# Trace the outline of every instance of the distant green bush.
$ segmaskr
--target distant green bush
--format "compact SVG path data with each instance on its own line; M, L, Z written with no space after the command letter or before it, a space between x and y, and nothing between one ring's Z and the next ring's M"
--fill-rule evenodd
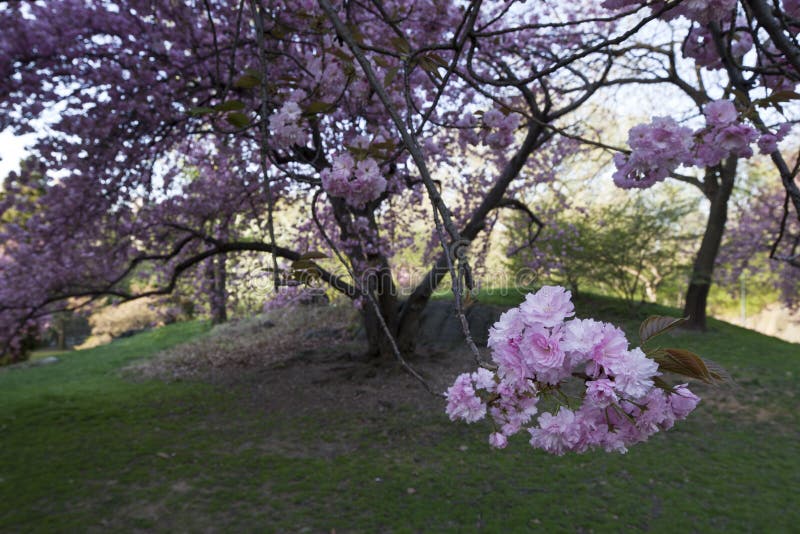
M537 240L513 254L508 265L515 271L522 268L532 268L542 283L554 283L567 286L575 293L585 290L617 295L632 305L641 301L670 300L673 291L683 286L682 281L688 273L692 248L697 237L687 231L683 221L694 208L690 203L672 199L648 200L636 195L623 201L591 205L587 208L552 210L555 215L549 219ZM510 231L512 243L524 243L527 223L520 218L512 223Z

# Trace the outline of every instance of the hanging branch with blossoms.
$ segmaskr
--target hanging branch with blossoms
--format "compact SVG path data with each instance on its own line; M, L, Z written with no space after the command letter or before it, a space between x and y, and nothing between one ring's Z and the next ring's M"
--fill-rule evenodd
M649 28L658 38L633 42L608 82L617 86L634 83L670 90L669 111L629 130L628 149L617 149L596 141L593 145L614 152L614 183L621 188L646 190L668 178L694 186L708 202L705 229L693 260L689 282L685 292L683 315L689 318L687 328L705 330L708 297L719 276L715 269L720 254L731 255L724 250L730 199L738 195L744 161L753 157L756 151L769 157L774 165L773 175L784 190L785 202L776 201L775 209L785 206L782 216L775 217L771 236L753 227L752 238L761 240L772 261L756 262L765 272L786 273L788 268L800 266L800 257L791 241L791 226L800 220L800 190L797 178L800 160L789 132L797 121L799 95L795 90L800 78L795 64L800 53L796 39L800 26L800 4L793 0L770 2L766 0L699 0L646 2L639 0L608 0L600 4L614 14L636 9L635 16L656 15ZM792 276L781 285L791 287Z
M495 448L505 448L509 437L527 429L532 447L560 456L567 452L581 453L598 447L609 452L626 452L631 445L645 441L656 432L668 429L692 412L700 400L685 384L670 386L660 376L666 371L711 383L726 381L725 371L686 350L666 348L630 348L624 332L610 323L576 318L570 292L559 286L545 286L535 293L529 294L521 305L504 313L490 331L489 340L493 365L460 375L446 392L449 419L473 423L489 415L494 429L488 441ZM664 317L651 317L642 324L639 332L642 343L679 325L683 320ZM538 416L540 405L554 406Z

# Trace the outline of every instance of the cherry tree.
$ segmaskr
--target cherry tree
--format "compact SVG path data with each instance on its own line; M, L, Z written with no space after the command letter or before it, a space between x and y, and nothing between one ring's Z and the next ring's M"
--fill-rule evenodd
M21 133L33 130L34 118L44 122L32 152L51 169L58 169L38 203L44 207L23 224L4 228L6 247L0 311L8 340L19 327L60 308L65 298L110 295L125 299L172 292L178 279L212 257L245 252L264 252L277 289L299 268L360 303L373 354L411 353L421 312L436 287L449 274L457 294L472 282L468 245L487 230L499 208L529 211L513 194L527 184L555 179L559 161L575 143L555 132L603 83L616 57L612 50L655 16L648 15L631 27L617 28L617 16L588 6L532 8L521 3L351 2L336 6L328 2L130 2L25 2L2 5L0 126ZM413 237L404 223L410 216L426 220L440 251L409 298L399 303L390 266L393 250ZM145 292L130 292L127 282L143 270L161 273L160 285ZM302 220L289 228L281 225L276 213L300 213ZM344 268L336 272L320 256L341 258ZM464 164L477 157L485 163L479 170ZM17 201L13 195L4 201L9 210Z
M743 275L758 285L777 290L782 303L792 310L800 306L800 271L797 267L797 259L800 252L800 221L791 217L790 205L784 190L775 184L771 186L755 188L747 200L735 209L733 223L726 235L726 241L721 249L718 261L723 281L731 291L737 291ZM765 269L763 264L772 258L772 269Z
M650 2L651 11L660 11L659 19L669 23L672 34L677 31L680 38L664 45L657 42L633 46L639 60L628 68L628 82L655 84L666 83L678 88L702 116L702 121L693 128L680 124L673 116L656 117L649 123L631 128L629 139L630 153L616 153L614 181L618 186L628 188L647 188L669 177L683 181L697 187L710 202L706 229L695 259L685 301L684 313L693 327L705 329L706 303L728 216L728 203L734 188L739 159L753 157L755 145L772 159L777 179L783 187L786 203L794 207L793 219L800 217L800 191L796 177L800 158L795 155L793 164L788 163L778 145L789 132L795 119L785 106L800 96L793 91L800 79L797 68L798 48L795 36L800 30L800 5L792 1L768 3L763 1L716 0L712 1ZM630 0L608 0L603 4L610 9L622 9L645 4ZM789 217L787 213L777 234L779 242ZM692 61L696 67L693 71L681 64L682 59ZM643 55L647 55L646 76L641 76ZM781 258L796 265L796 258L789 255Z
M10 331L50 311L67 296L137 297L119 286L147 262L159 264L164 284L147 293L171 292L177 278L213 256L256 250L271 255L276 288L288 262L301 262L332 287L356 299L377 302L362 308L373 352L389 353L390 337L398 337L402 353L411 350L419 315L434 288L449 272L457 287L471 279L465 246L482 234L497 208L527 209L512 195L530 181L554 179L542 166L556 162L574 132L563 121L604 84L616 60L635 49L626 43L652 21L667 21L686 33L682 52L701 67L726 72L728 80L722 99L694 97L705 113L705 126L692 131L667 116L631 130L631 153L618 155L616 182L623 187L647 187L687 165L703 165L714 178L697 183L724 205L738 157L750 157L752 141L771 154L795 211L799 203L794 174L776 146L788 129L767 124L758 105L781 105L796 81L795 4L773 7L761 2L644 2L609 0L601 7L534 8L513 2L454 5L351 3L335 7L328 2L215 4L211 3L4 3L0 125L26 133L35 118L58 115L40 135L33 152L49 167L61 170L41 202L48 210L6 230L4 313ZM444 246L429 272L405 303L397 302L389 265L393 243L408 238L397 225L400 203L424 218L433 218L432 236ZM700 250L687 300L687 311L700 325L721 230L715 230ZM301 251L278 243L273 213L290 205L309 208L296 239ZM211 219L256 221L263 232L256 240L215 230ZM313 261L319 247L340 252L348 273L336 275ZM447 183L464 201L448 207L433 174L455 175ZM481 173L462 173L458 163L472 153L493 164ZM34 292L27 285L30 265L54 263L64 269L42 269ZM47 241L52 262L30 260ZM204 171L196 180L186 180L182 170L191 165ZM725 219L713 202L709 229Z
M540 396L563 397L561 383L571 377L584 382L584 413L565 409L540 415L531 443L556 454L597 447L620 451L690 413L698 399L684 386L670 386L658 378L666 369L711 382L723 376L686 351L647 352L630 348L620 330L600 322L574 320L569 294L559 288L545 287L498 323L491 333L492 362L483 361L466 325L461 299L474 279L470 245L489 230L498 210L506 208L537 218L515 194L530 184L556 180L561 163L583 137L576 111L604 86L631 39L653 20L709 4L699 1L644 5L637 2L569 3L393 1L161 0L65 1L0 3L0 127L39 134L32 153L53 173L33 205L12 192L3 199L2 210L26 211L28 216L4 226L0 278L0 322L5 349L19 347L19 332L79 297L88 302L106 295L127 299L171 293L182 276L223 255L260 252L278 290L292 279L319 279L360 305L372 354L392 356L419 379L404 357L412 352L421 314L435 288L449 275L465 338L481 370L460 379L447 394L450 415L472 421L488 412L501 429L490 438L498 448L530 419ZM623 181L651 183L693 153L683 127L667 117L640 131L642 140L656 137L667 146L648 167L639 145L619 161ZM409 298L399 302L390 265L398 245L412 239L408 218L424 220L439 250ZM741 119L724 104L708 117L707 132L726 131ZM657 317L643 326L642 341L678 323ZM135 293L129 281L143 274L160 278L154 288Z

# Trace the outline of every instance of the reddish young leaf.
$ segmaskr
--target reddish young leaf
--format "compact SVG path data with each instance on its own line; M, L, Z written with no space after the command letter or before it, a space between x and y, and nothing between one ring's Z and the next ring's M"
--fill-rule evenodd
M678 326L687 320L684 318L678 318L659 316L650 316L641 325L639 329L639 334L641 342L644 343L650 339L658 335L668 331Z
M713 379L704 361L697 355L687 350L681 349L668 348L659 350L654 354L654 359L659 365L659 370L671 372L684 376L697 379L707 383L712 383Z

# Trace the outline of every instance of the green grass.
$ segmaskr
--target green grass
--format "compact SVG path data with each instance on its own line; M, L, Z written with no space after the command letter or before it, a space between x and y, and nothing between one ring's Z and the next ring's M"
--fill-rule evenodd
M424 413L406 406L366 415L328 409L324 412L273 413L247 400L245 390L185 382L132 381L120 376L119 367L202 333L208 328L202 322L173 325L89 351L62 354L60 364L0 371L0 531L183 531L370 532L511 531L601 532L648 531L663 532L792 532L800 522L796 499L800 491L800 419L798 415L800 347L714 320L709 333L677 333L662 342L696 351L727 367L738 383L731 391L713 394L717 402L702 403L687 421L620 456L598 453L557 458L530 449L522 435L501 452L488 449L486 425L451 424L441 412ZM678 311L647 305L633 312L615 299L594 297L578 301L578 314L616 321L632 332L643 315ZM517 298L482 296L481 301L512 306Z

